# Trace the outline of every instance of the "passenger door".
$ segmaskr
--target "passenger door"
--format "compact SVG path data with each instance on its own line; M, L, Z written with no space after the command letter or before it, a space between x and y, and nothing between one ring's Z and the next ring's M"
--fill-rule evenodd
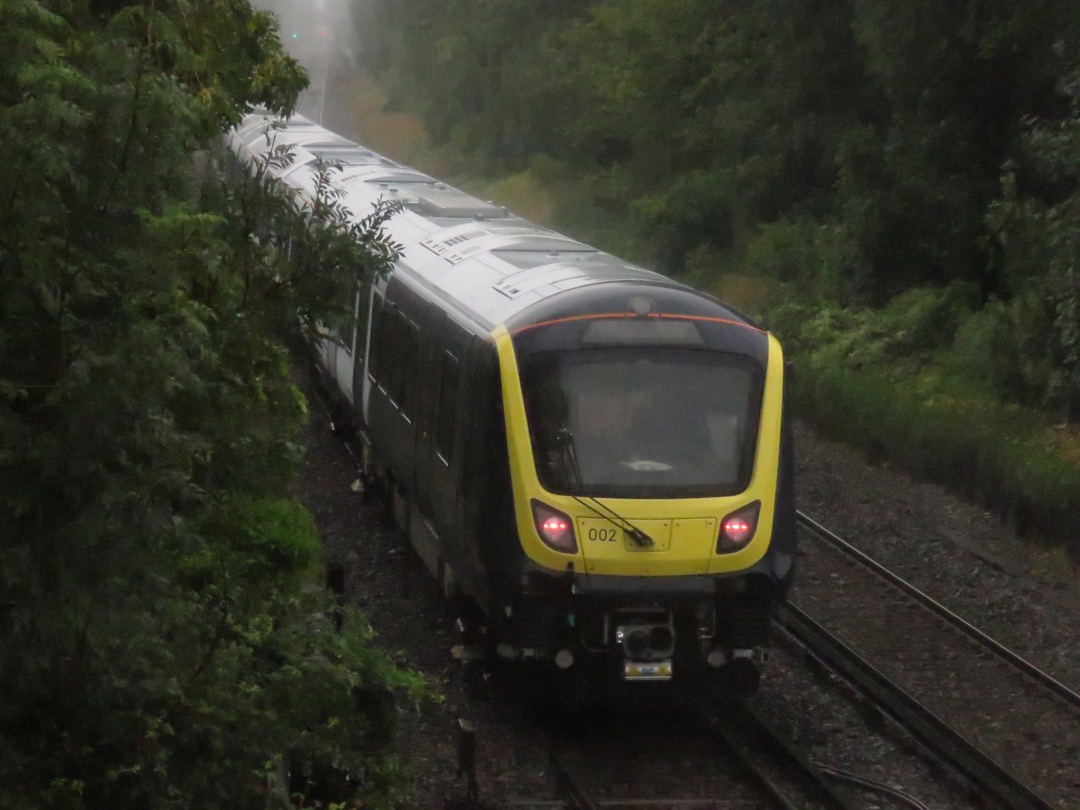
M445 558L455 567L461 551L460 534L458 527L458 488L461 451L461 433L459 426L464 388L465 352L467 348L467 334L442 313L434 313L427 325L422 362L416 457L417 505L436 533Z

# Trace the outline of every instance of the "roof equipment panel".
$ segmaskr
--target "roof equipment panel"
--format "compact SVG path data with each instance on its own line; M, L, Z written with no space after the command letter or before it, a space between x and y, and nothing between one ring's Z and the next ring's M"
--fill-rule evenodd
M503 206L480 200L443 183L436 182L419 194L417 212L430 217L483 219L500 219L508 216L508 210Z
M520 251L537 251L547 253L563 251L597 253L596 249L554 232L534 227L500 227L497 222L488 227L467 223L460 226L447 229L422 241L422 245L453 264L457 264L469 257L479 253L505 249Z
M335 184L344 187L354 183L363 182L388 185L406 183L433 183L432 178L420 172L391 164L392 165L362 165L348 169L335 179Z

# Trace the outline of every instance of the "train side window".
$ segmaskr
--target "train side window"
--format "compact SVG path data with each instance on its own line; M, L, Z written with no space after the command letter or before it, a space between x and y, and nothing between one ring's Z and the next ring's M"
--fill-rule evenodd
M372 343L368 367L369 377L374 381L381 381L383 359L387 347L386 345L385 332L387 328L385 313L384 298L375 294L372 309Z
M404 368L404 353L403 348L406 318L401 311L395 309L392 313L388 313L385 333L386 349L386 359L389 364L385 376L385 389L392 402L396 407L400 407L402 391L405 379Z
M418 369L417 416L421 432L426 439L429 435L434 442L435 427L437 416L437 399L439 391L439 365L441 356L437 342L439 325L425 326Z
M356 284L350 285L349 294L346 300L346 306L349 313L347 344L346 349L351 354L356 351L357 325L357 308L358 292Z
M415 411L417 395L417 385L420 368L420 341L418 325L406 319L401 337L402 341L401 351L398 356L401 365L399 399L402 415L407 419L411 419Z
M358 286L357 295L356 315L354 325L356 335L355 354L359 360L363 360L366 350L365 340L366 342L369 312L370 284L366 281Z
M456 416L458 381L458 360L450 351L445 351L441 358L439 395L435 442L436 451L442 461L448 465L451 463Z

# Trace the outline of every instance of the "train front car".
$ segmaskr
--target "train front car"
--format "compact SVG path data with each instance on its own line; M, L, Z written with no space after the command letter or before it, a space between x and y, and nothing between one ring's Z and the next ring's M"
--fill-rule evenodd
M356 292L359 329L355 341L328 336L313 347L317 365L364 444L365 471L393 498L394 515L468 627L479 631L506 658L544 660L587 683L606 683L594 670L608 666L625 680L676 680L714 674L720 687L754 685L774 609L787 592L795 556L792 447L783 416L784 362L777 340L709 296L535 225L373 153L298 116L269 130L264 116L252 116L229 140L244 162L266 158L272 144L292 146L296 156L286 167L269 167L300 202L314 193L319 158L342 163L332 180L357 218L386 198L405 206L385 227L402 252L386 278L365 281Z
M613 282L588 285L554 296L515 315L496 334L516 522L525 558L520 562L519 585L502 609L510 656L529 655L528 645L538 645L562 669L606 663L628 680L657 680L718 674L725 685L755 687L773 611L788 589L795 555L791 441L783 417L784 366L778 341L714 300L676 284Z

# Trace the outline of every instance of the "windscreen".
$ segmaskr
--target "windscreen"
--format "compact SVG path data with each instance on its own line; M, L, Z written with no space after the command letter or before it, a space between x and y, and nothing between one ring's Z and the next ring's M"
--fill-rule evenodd
M630 347L542 353L531 356L522 371L523 388L538 476L546 489L555 493L624 498L710 497L735 494L747 488L752 470L761 400L762 370L751 358L703 349Z

